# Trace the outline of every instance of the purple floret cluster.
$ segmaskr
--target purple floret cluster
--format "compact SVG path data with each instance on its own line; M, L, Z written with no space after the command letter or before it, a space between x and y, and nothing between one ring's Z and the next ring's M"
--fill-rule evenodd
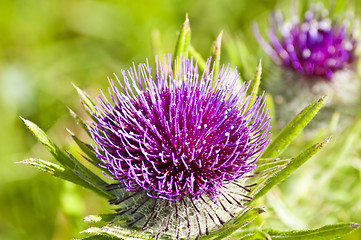
M99 98L100 105L95 116L97 120L89 130L96 144L94 148L102 166L107 169L109 177L120 182L127 191L137 192L145 190L147 195L152 198L161 198L174 201L184 197L189 197L196 200L205 194L215 201L223 186L241 177L254 169L256 160L270 140L270 122L263 95L250 104L250 97L246 94L249 84L244 84L237 89L238 73L224 66L215 79L208 60L205 71L199 75L197 66L192 59L183 58L172 66L171 57L161 60L156 59L154 74L148 63L135 66L126 72L122 71L123 81L117 80L123 91L119 91L112 80L110 80L109 99L103 94Z
M286 67L310 78L316 77L320 77L326 80L330 80L335 72L344 69L355 60L356 41L353 37L353 34L348 31L346 24L339 24L323 15L318 10L311 9L306 12L303 19L291 22L284 22L281 13L278 12L271 15L270 20L270 28L268 32L269 44L264 40L258 31L257 26L253 27L256 39L263 48L272 58L276 64Z

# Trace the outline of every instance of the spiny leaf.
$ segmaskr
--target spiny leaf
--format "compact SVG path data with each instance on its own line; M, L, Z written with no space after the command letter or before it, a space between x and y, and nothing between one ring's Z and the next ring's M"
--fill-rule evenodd
M98 166L98 164L100 161L96 156L96 155L93 149L89 144L85 143L82 141L73 133L68 129L66 129L68 132L72 137L75 142L79 147L90 159L92 164Z
M70 113L70 114L80 126L84 129L87 134L91 137L90 133L89 132L88 127L84 121L85 120L83 120L69 107L67 107Z
M104 187L108 184L105 182L95 174L88 169L75 158L70 155L69 156L59 149L59 147L48 137L44 131L35 124L28 120L22 118L27 127L31 130L35 137L43 144L59 163L61 163L64 167L69 169L75 173L84 180L88 182L92 187L91 189L110 199L114 197L111 194L104 190Z
M359 228L360 224L358 223L341 223L343 224L328 225L315 229L304 230L300 230L282 231L271 229L254 229L240 230L234 233L230 238L232 240L247 240L253 239L266 240L270 240L268 239L277 240L326 240L337 239L346 235L354 231ZM263 233L263 237L259 234L259 233Z
M213 64L213 82L216 82L216 78L217 79L220 67L221 48L221 44L222 40L223 31L221 31L216 40L213 44L212 48L211 53Z
M65 168L59 165L49 162L43 160L30 158L19 162L25 164L29 165L49 174L59 178L73 183L79 185L83 187L91 190L101 195L104 195L103 192L96 187L90 183L81 178L80 176L73 171L67 168Z
M271 94L267 93L266 94L266 99L265 97L266 104L266 108L269 109L269 116L271 116L271 120L270 124L271 126L275 126L276 120L275 107L273 97Z
M85 110L90 117L95 121L96 121L96 118L92 115L96 113L95 109L95 105L94 103L86 93L86 92L82 90L73 83L73 86L77 91L81 99L81 102Z
M262 207L255 207L253 208L248 208L246 211L242 212L237 216L227 222L220 230L213 232L212 232L207 236L203 236L199 239L205 239L220 240L225 238L230 235L237 230L245 226L251 222L261 214L265 212L264 208Z
M83 240L116 240L113 237L104 235L94 235L92 236L87 237L80 239Z
M73 83L74 84L72 84L75 89L76 89L78 93L81 98L82 101L89 110L94 113L95 111L95 105L88 95L82 90Z
M346 235L356 230L361 225L358 223L342 223L344 224L327 225L317 229L313 229L300 231L283 231L267 230L268 234L272 237L272 240L301 240L305 239L314 240L325 240L336 239Z
M203 58L200 53L197 52L195 48L191 45L190 45L188 50L190 55L197 60L197 65L199 69L199 72L204 72L205 66L206 66L206 62Z
M21 117L20 117L28 128L35 136L47 149L61 164L68 167L72 169L76 168L76 164L67 157L61 151L52 141L45 133L42 129L32 122Z
M293 140L304 128L313 118L318 112L324 103L327 99L327 97L323 96L313 103L309 105L305 108L290 122L286 125L280 133L270 144L262 155L261 158L274 158L279 156L287 147Z
M187 55L189 46L190 45L191 33L190 22L189 24L188 14L186 14L186 19L184 23L183 24L177 39L175 50L172 63L174 63L174 60L181 56L185 57Z
M290 175L301 166L318 151L325 146L328 142L330 138L330 136L323 141L314 145L311 147L307 149L292 160L283 168L281 169L273 175L272 175L261 184L257 185L257 187L252 191L252 195L254 198L254 200L259 198L269 191L270 189L282 181ZM254 201L251 201L247 203L249 204Z
M252 197L258 192L265 186L268 184L270 178L277 174L279 172L288 165L286 164L277 164L273 166L268 166L267 168L263 169L261 169L262 171L255 172L255 176L249 179L249 183L247 184L251 185L256 184L251 190L251 192L250 196ZM252 201L247 203L246 204L246 205L250 205Z
M154 239L154 234L152 234L145 232L133 231L129 229L120 227L118 226L110 226L108 225L101 228L93 227L87 229L83 231L82 232L82 233L86 233L104 235L114 237L118 239L131 240L152 239ZM164 236L159 239L171 239L165 236Z
M230 239L243 240L260 240L262 239L267 240L271 240L271 237L267 233L260 231L257 231L246 234L242 234L242 236L238 236L235 238L230 237L232 238Z
M83 220L87 222L110 222L114 220L116 218L117 214L116 213L114 214L104 214L94 215L90 215L86 216Z
M90 215L86 216L83 220L86 222L98 223L102 222L103 223L107 223L107 224L116 222L116 225L121 228L127 229L130 231L139 231L140 229L139 227L135 226L129 227L129 217L125 215L121 215L114 213L110 214L106 214Z
M93 165L101 170L105 173L111 175L108 170L100 165L100 161L97 157L95 152L91 145L88 144L82 141L73 133L68 129L67 130L71 135L73 139L75 142L79 147L88 157L87 157L83 155L82 157L88 161Z
M256 70L256 73L253 79L251 80L250 85L247 92L247 95L251 95L250 96L249 106L251 106L255 100L258 93L261 79L262 69L262 63L260 59L259 64Z
M130 227L129 224L129 220L130 220L129 216L124 215L120 215L116 213L113 214L106 214L90 215L86 216L83 220L86 222L99 223L105 223L109 224L116 223L116 226L120 228L127 229L128 231L135 232L142 232L140 227L134 225Z
M85 181L78 177L75 173L70 170L63 167L54 163L38 159L31 158L18 162L20 163L29 165L49 174L62 179L65 180L72 182L76 184L81 185L88 188L89 186Z
M275 168L273 167L284 165L290 162L290 159L282 159L277 158L273 159L267 159L267 161L264 160L266 159L262 159L259 161L257 161L257 167L252 171L256 173L261 173L271 168Z

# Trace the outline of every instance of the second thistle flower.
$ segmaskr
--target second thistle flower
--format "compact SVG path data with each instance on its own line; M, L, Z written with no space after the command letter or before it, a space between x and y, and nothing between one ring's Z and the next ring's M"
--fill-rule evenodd
M329 99L326 107L313 125L320 127L326 127L334 112L339 112L343 114L341 125L345 125L353 116L354 110L359 106L360 88L360 81L353 68L357 60L356 51L358 42L355 36L355 29L358 20L351 22L346 19L341 23L329 17L328 12L322 4L318 3L311 6L300 20L296 16L297 9L291 9L294 15L291 19L284 21L282 15L279 11L270 15L270 27L268 31L268 42L259 33L256 23L253 24L253 31L256 39L264 50L280 68L271 70L264 82L265 89L272 94L278 106L276 110L279 126L283 126L291 117L297 113L306 105L321 96L328 95Z
M331 80L334 73L338 71L346 68L356 60L355 51L357 44L352 32L350 32L347 24L341 24L334 21L329 18L325 9L321 6L317 5L308 10L305 14L303 19L284 23L281 13L278 12L270 16L270 28L268 32L269 44L264 40L254 26L254 32L257 40L263 48L277 64L284 66L310 78L320 77L326 80ZM279 32L280 37L276 36Z

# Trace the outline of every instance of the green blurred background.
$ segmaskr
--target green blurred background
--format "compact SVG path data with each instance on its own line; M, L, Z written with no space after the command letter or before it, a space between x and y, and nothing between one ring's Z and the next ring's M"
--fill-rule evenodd
M98 89L107 87L107 77L129 67L133 61L137 63L144 62L146 58L152 59L154 54L173 53L178 30L188 13L192 30L192 45L205 57L210 54L210 46L222 29L225 33L222 60L238 66L246 80L254 71L259 57L267 58L255 42L250 30L250 23L255 20L266 24L270 11L276 8L288 9L291 1L243 0L182 1L157 0L119 1L83 0L0 0L0 123L1 134L0 145L0 239L68 239L82 235L78 233L88 227L81 219L88 214L102 213L111 211L105 200L88 191L61 181L17 162L30 157L52 160L52 158L25 127L19 117L24 117L36 123L45 130L56 143L69 149L73 148L71 138L64 128L69 128L82 138L87 138L70 117L66 105L83 115L73 83L85 90L94 98L98 93ZM324 150L300 171L265 200L270 208L264 219L264 226L285 229L304 227L318 227L325 224L353 221L361 222L361 175L360 148L354 147L361 137L355 135L348 147L352 150L336 156ZM324 168L331 172L321 186L314 189L320 195L302 195L311 193L303 190L295 194L293 190L314 184L312 177ZM299 140L290 151L296 152L302 147L310 143ZM337 1L337 6L341 9L350 4L346 1ZM345 239L361 239L360 231ZM360 9L360 5L350 1L356 8L356 14ZM334 149L344 140L335 140ZM323 160L313 163L322 156ZM346 163L341 160L353 159ZM338 162L335 168L332 162ZM356 133L361 128L359 123Z

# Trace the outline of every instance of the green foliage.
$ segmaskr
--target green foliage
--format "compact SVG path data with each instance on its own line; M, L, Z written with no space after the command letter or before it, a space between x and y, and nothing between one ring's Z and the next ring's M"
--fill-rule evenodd
M64 180L89 188L89 186L72 171L56 164L46 161L38 159L27 159L20 162L18 163L27 164L40 170L47 173Z
M288 162L284 164L284 166L274 173L269 175L268 178L264 179L261 183L258 183L257 187L253 190L251 195L256 199L260 198L275 186L285 179L300 167L310 158L317 152L327 144L330 138L328 138L323 141L314 145L307 149L296 157ZM269 166L272 167L274 166Z
M84 240L114 240L115 238L111 236L105 235L94 235L87 237L81 239Z
M210 239L219 240L223 239L227 237L237 230L244 227L251 222L261 214L265 212L264 208L260 207L256 207L254 208L249 208L242 212L237 216L236 216L224 225L221 229L216 231L209 234L209 236L204 236L199 239Z
M86 133L87 132L90 137L90 133L88 131L88 127L84 121L84 120L81 119L71 108L67 107L70 113L70 114L74 119L83 129L83 131L84 129ZM74 135L73 133L72 135Z
M360 224L352 223L347 223L343 224L327 225L320 228L307 230L280 231L272 229L263 229L251 230L239 231L232 235L230 239L245 240L256 240L254 239L263 240L302 240L306 239L313 240L328 240L337 239L343 236L347 235L352 232L359 228Z
M81 102L83 106L83 107L89 116L95 121L96 121L96 118L92 115L96 113L95 109L95 105L94 103L86 93L75 85L74 83L73 86L77 91L79 96L80 96ZM71 112L72 114L72 111Z
M94 149L89 144L85 143L82 141L69 130L67 129L68 131L71 135L74 141L79 147L89 158L87 158L94 166L98 166L99 160L96 156Z
M303 109L297 116L284 127L276 138L271 142L262 155L262 158L271 158L278 157L287 147L294 139L306 126L313 118L318 112L324 103L327 99L327 97L323 96Z
M109 199L113 198L113 196L105 190L107 183L98 176L91 171L70 154L67 155L57 147L45 133L45 132L36 125L29 120L23 119L24 122L29 129L35 136L48 150L58 162L62 164L65 168L73 172L71 182L78 182L82 186L86 188L90 189ZM39 167L38 165L31 164L32 166ZM57 175L57 177L61 177L63 175ZM69 174L65 175L69 177Z
M93 227L89 228L83 231L82 233L93 234L97 234L90 239L99 239L95 237L98 236L104 236L111 237L114 239L126 240L129 239L139 240L144 239L154 239L153 235L151 234L135 232L128 229L117 226L105 226L101 228ZM87 237L84 239L88 239Z
M190 43L191 39L191 32L190 23L188 17L188 15L186 15L186 19L179 33L178 38L176 44L175 51L173 57L172 63L174 63L174 62L177 57L184 56L182 57L187 56Z
M117 215L118 214L102 214L98 215L92 215L86 216L83 220L87 222L100 222L107 223L112 221Z
M197 59L197 64L200 71L201 72L203 72L205 68L206 64L206 62L201 55L192 45L190 45L188 50L190 55L195 59Z

